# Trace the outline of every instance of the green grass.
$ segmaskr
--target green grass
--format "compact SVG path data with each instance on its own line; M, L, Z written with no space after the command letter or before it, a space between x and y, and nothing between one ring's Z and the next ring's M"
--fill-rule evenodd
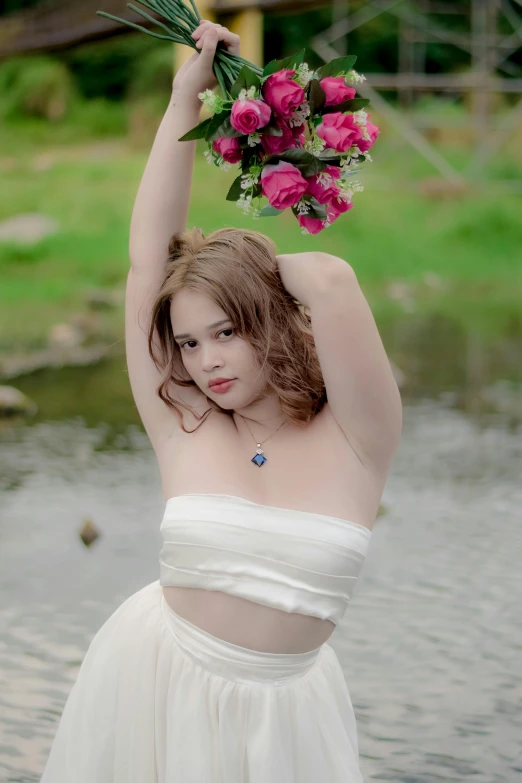
M378 319L392 319L403 312L401 306L387 296L387 285L395 280L412 283L418 312L444 314L484 334L522 333L522 319L519 314L522 297L522 243L521 198L496 187L478 187L458 196L434 198L417 191L411 184L436 175L429 164L391 132L383 133L365 173L359 177L367 189L354 197L354 209L317 237L303 236L291 212L278 217L253 220L224 198L236 172L224 173L206 163L200 147L197 154L188 225L199 225L206 233L225 225L252 228L271 235L281 253L318 249L340 256L352 265ZM0 162L3 186L0 192L0 221L23 212L39 212L60 220L61 232L29 249L0 242L0 348L4 349L43 346L49 326L85 308L85 291L90 287L123 285L128 267L128 234L131 210L149 150L136 150L117 131L124 122L120 114L103 138L89 138L88 128L75 134L70 126L35 122L0 128ZM514 156L491 161L490 171L522 172L522 163ZM449 159L462 170L469 152L457 146L447 150ZM423 282L427 272L436 273L445 283L441 290L431 288ZM116 315L116 332L122 328L121 314Z

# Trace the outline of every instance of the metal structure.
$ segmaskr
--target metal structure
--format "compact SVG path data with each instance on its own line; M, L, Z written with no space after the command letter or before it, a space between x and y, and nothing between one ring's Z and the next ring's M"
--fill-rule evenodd
M494 94L522 96L522 68L508 59L522 46L522 0L379 0L197 0L203 15L217 20L222 13L232 16L231 28L240 33L246 45L245 54L254 62L262 57L262 14L277 11L299 12L326 5L332 6L332 25L313 38L309 45L326 61L347 52L350 33L383 14L390 14L399 20L398 47L398 71L394 73L373 73L365 70L366 81L358 87L359 92L370 99L376 111L398 129L402 135L435 169L450 185L460 186L483 178L485 164L520 127L522 116L522 98L498 121L493 104ZM125 0L44 0L38 6L0 18L0 59L17 54L67 48L85 41L128 33L130 29L96 14L98 9L147 24L125 5ZM468 126L473 130L475 139L474 154L465 172L459 172L432 143L408 112L419 93L434 91L471 96ZM433 41L457 47L469 55L469 67L465 72L437 74L426 73L426 44ZM443 15L460 15L466 24L467 31L459 34L438 21ZM396 90L400 109L396 108L380 94L379 90ZM176 65L191 53L186 47L176 47ZM499 22L501 16L513 31L506 34L500 33ZM521 189L522 183L511 182L511 187Z
M326 61L346 53L349 34L378 16L387 13L399 18L398 55L398 73L365 73L367 81L358 86L358 91L371 100L373 107L399 130L403 137L425 157L447 182L458 187L483 177L485 164L522 125L522 98L497 123L492 100L494 94L522 94L522 68L508 59L522 46L522 0L468 0L467 5L449 0L369 0L365 2L350 0L332 0L334 9L334 24L314 38L309 45ZM475 146L474 154L465 172L461 173L430 142L408 115L407 109L413 104L416 93L431 92L470 93L471 107L468 126L474 130ZM426 74L426 43L435 41L455 46L470 55L469 69L463 74ZM458 34L432 18L444 14L459 14L467 21L468 32ZM396 109L379 94L378 90L397 90L401 110ZM499 21L502 15L513 30L508 34L500 34ZM522 182L510 182L510 186L516 190L522 189Z

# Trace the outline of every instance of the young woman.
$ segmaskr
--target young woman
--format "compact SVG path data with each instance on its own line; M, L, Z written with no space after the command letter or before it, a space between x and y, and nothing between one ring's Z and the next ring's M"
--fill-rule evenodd
M129 375L134 397L157 458L167 507L161 525L160 578L127 599L108 619L91 642L61 718L41 783L361 783L357 731L350 695L338 659L327 641L343 616L368 549L371 532L402 425L400 395L374 321L353 271L344 259L318 252L277 255L271 239L255 231L223 228L205 237L199 229L185 230L196 142L176 141L199 121L199 93L216 85L211 65L218 40L239 54L239 39L226 28L203 20L195 35L203 46L176 74L172 99L157 134L138 192L132 217L126 307L126 343Z

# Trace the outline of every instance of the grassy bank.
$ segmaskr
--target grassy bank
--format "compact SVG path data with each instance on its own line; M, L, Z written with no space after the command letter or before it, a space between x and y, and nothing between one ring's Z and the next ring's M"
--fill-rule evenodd
M282 253L319 249L344 257L354 268L377 318L387 321L397 313L440 313L483 335L522 334L520 303L522 296L522 223L520 219L520 196L483 188L456 196L435 196L429 188L402 187L408 176L420 183L434 174L427 164L391 132L375 149L374 162L360 178L367 190L356 195L354 209L317 237L303 236L292 213L254 221L224 199L235 172L224 173L206 163L201 149L197 155L188 226L198 224L206 233L225 225L253 228L271 235ZM0 220L26 212L39 212L60 220L61 232L28 249L0 243L0 347L2 351L42 346L51 325L85 309L85 294L90 287L112 287L124 284L128 266L128 232L131 209L147 156L147 149L136 149L123 135L94 139L72 133L66 126L53 128L40 124L0 129L0 168L3 184L0 194ZM505 158L492 164L516 176L522 170L522 162ZM465 154L457 145L448 152L457 165ZM113 315L115 334L122 333L122 312Z

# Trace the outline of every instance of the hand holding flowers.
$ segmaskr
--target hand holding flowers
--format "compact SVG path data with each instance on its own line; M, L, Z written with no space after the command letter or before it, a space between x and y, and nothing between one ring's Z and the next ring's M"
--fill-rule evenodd
M289 207L296 217L303 233L317 234L353 207L353 194L364 189L351 179L362 163L371 160L369 153L379 134L379 128L369 121L364 107L370 102L357 97L354 85L365 79L353 70L354 56L338 58L311 72L304 60L304 51L283 60L268 63L260 77L244 65L227 98L223 98L208 90L198 95L213 115L179 140L203 138L208 142L207 160L226 171L233 165L240 164L241 172L230 189L226 199L235 201L240 208L256 217L279 214ZM264 196L269 204L263 208L253 204Z
M159 22L133 6L129 6L146 18L157 23L168 35L156 33L137 27L150 35L203 49L188 60L178 72L174 81L174 92L194 100L194 92L212 115L179 139L185 141L204 138L208 146L205 156L207 160L226 171L233 165L239 165L241 172L231 186L226 198L254 217L277 215L289 207L299 222L302 232L316 234L332 224L339 216L353 207L353 195L364 187L351 179L362 163L373 160L369 154L379 134L379 128L371 122L365 108L370 102L356 96L356 85L366 79L353 69L356 59L354 55L337 58L312 71L304 60L305 50L278 61L274 60L261 69L239 56L239 38L223 27L201 19L193 0L189 0L193 10L180 0L137 0L166 19L167 24ZM260 200L265 196L269 203L261 209ZM221 95L212 92L218 82ZM135 25L122 19L123 24Z

